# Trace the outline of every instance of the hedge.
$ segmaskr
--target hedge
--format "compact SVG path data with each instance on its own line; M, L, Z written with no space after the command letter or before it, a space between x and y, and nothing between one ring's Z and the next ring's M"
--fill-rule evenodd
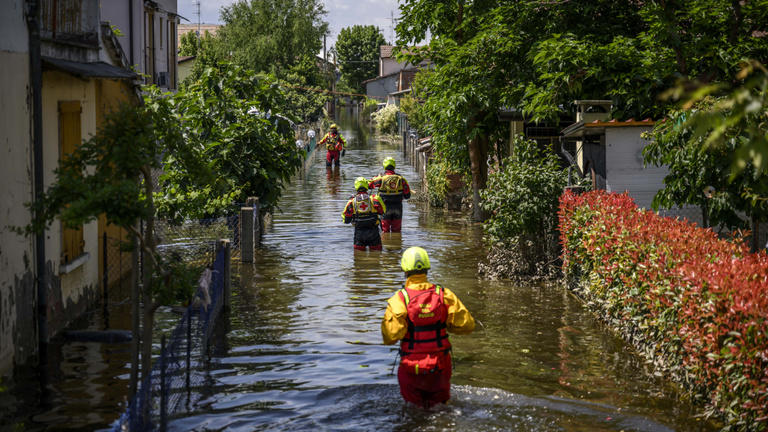
M764 252L753 254L741 239L722 240L712 231L687 222L666 217L638 208L628 195L594 191L579 195L567 192L560 197L559 217L560 239L563 249L563 269L569 279L578 283L572 285L633 343L675 379L684 383L698 397L705 400L707 414L723 418L729 430L768 431L768 255Z

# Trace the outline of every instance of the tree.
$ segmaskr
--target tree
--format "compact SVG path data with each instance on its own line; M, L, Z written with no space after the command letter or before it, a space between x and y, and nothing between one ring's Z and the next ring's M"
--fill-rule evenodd
M364 26L360 25L356 25L343 28L339 34L335 46L342 75L342 79L352 91L364 94L363 81L377 76L380 46L385 44L385 39L378 27L371 25Z
M325 88L327 81L317 65L316 55L322 47L322 38L328 31L328 24L323 20L326 12L321 1L313 0L294 0L248 1L240 0L221 9L221 19L224 23L215 36L201 37L198 57L189 82L197 80L205 69L227 62L263 75L270 74L279 80L291 106L282 106L280 111L296 113L295 117L301 121L315 120L321 113L328 96L310 89Z
M227 60L246 68L259 72L272 72L279 76L302 59L313 59L322 47L322 37L328 33L328 23L323 20L326 14L323 3L317 0L294 0L250 1L240 0L221 9L221 20L225 23L218 31L220 60Z
M34 218L26 232L42 231L57 217L67 226L78 226L105 214L108 223L117 225L133 233L145 255L143 275L142 377L150 373L154 311L161 305L190 299L191 279L197 276L175 260L168 260L158 253L154 233L155 219L161 217L175 223L191 218L221 214L235 202L244 202L247 196L257 196L268 208L276 205L285 183L303 161L305 155L294 147L289 118L277 114L273 107L284 105L284 96L278 85L234 65L222 64L217 68L206 68L201 75L202 79L188 85L176 94L162 93L155 87L144 87L144 103L139 106L125 106L109 116L98 132L65 158L55 173L56 178L41 199L31 204ZM137 227L139 219L144 221L144 231ZM161 172L157 185L152 174Z
M190 297L191 284L185 284L187 274L177 261L166 261L157 253L154 235L154 223L157 212L157 196L153 191L152 171L161 168L165 157L174 154L176 169L189 175L188 182L198 184L212 178L212 173L207 170L198 150L185 144L169 95L162 95L155 87L145 88L145 103L139 106L125 105L108 116L97 133L78 147L73 153L64 157L55 172L55 180L40 199L31 204L34 216L33 223L26 228L29 233L43 231L57 216L67 227L75 227L94 220L103 213L108 223L119 226L132 233L145 254L143 290L141 296L143 305L142 360L142 376L148 376L151 367L152 333L154 312L157 305ZM138 226L138 219L146 221L142 232ZM173 190L166 190L164 194L173 195Z
M743 62L741 71L736 78L740 80L733 86L717 84L694 87L677 86L668 93L675 99L682 96L685 101L681 110L672 111L665 120L657 125L649 136L654 140L643 152L646 163L669 166L670 171L664 180L665 186L654 198L654 208L694 203L702 208L705 225L723 226L729 228L744 227L747 223L739 217L741 213L751 219L753 228L760 222L768 220L768 131L768 71L758 61ZM753 242L753 248L760 246Z
M198 51L199 43L199 38L196 32L189 31L191 32L184 33L179 40L180 42L179 55L184 56L196 56Z

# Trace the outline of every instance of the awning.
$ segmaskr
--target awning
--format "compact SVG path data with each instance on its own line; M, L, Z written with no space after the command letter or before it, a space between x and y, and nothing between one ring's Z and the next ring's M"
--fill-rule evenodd
M137 74L128 70L102 62L94 62L90 63L78 62L42 56L43 69L54 70L58 70L69 73L78 77L85 78L133 79L137 78Z

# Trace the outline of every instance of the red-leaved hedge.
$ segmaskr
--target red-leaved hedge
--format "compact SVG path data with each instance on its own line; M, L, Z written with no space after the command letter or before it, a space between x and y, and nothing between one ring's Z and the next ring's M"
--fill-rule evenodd
M628 195L594 191L579 195L567 192L560 198L559 219L564 267L567 277L577 282L576 289L604 312L606 317L642 350L671 374L707 401L707 411L721 416L734 430L768 431L768 255L750 253L744 242L723 240L710 230L638 208Z

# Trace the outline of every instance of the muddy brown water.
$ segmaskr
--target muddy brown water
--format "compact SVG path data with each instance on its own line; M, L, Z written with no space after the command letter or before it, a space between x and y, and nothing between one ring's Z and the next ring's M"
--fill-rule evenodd
M256 263L234 266L233 305L227 329L218 335L203 399L188 411L172 417L168 430L371 431L709 431L717 428L696 416L697 409L681 399L675 386L653 374L630 348L605 328L563 286L485 281L477 278L477 265L483 254L481 226L469 222L467 214L431 209L414 200L404 203L403 234L384 234L382 252L353 252L351 226L342 224L340 212L353 191L353 178L380 173L383 157L394 156L399 170L418 191L419 179L397 145L379 141L348 112L343 112L339 124L350 145L340 169L326 170L320 150L313 166L287 189L265 237ZM454 362L452 401L429 412L406 405L399 396L396 377L392 374L396 348L381 345L380 324L387 298L405 282L398 265L401 252L414 244L429 250L432 267L430 279L454 290L481 324L472 335L452 337ZM122 410L128 370L126 349L82 348L82 344L69 344L60 356L61 379L54 382L45 407L37 407L30 416L38 429L92 429L106 427ZM0 403L12 399L15 391L0 391Z

